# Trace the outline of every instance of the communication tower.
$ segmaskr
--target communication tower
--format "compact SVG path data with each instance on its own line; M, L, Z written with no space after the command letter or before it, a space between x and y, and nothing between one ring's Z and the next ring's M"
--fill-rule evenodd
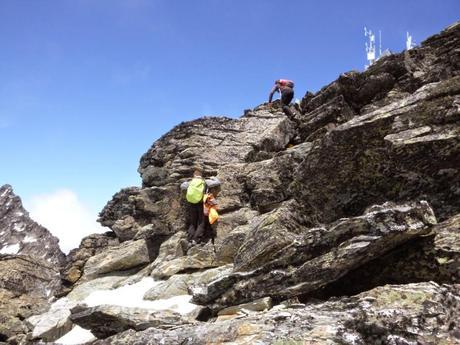
M415 42L413 42L412 37L409 33L410 32L406 32L406 50L409 50L415 47Z
M369 64L365 66L366 69L376 61L375 40L375 35L371 30L367 30L366 26L364 29L365 38L366 37L368 38L368 42L365 43L367 56L368 63Z

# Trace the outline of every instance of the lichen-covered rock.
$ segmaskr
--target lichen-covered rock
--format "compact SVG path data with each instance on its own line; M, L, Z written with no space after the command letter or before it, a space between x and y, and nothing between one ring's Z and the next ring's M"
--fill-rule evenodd
M320 222L329 222L341 217L353 216L361 213L367 206L388 200L401 201L424 199L430 203L441 220L460 212L459 196L460 184L458 166L460 133L459 129L460 111L460 70L458 60L459 24L440 35L427 40L421 47L402 54L384 58L364 73L353 73L342 76L338 81L321 90L317 95L307 97L303 105L304 117L302 137L307 139L313 135L318 140L298 169L291 192L316 214ZM394 84L389 93L387 87L383 88L377 83L375 88L369 81L373 76L377 78L389 73L393 76ZM339 97L345 101L334 113L335 119L329 119L324 127L321 119L330 117L327 103ZM343 112L350 114L350 107L356 114L352 117L341 118ZM364 87L372 88L365 96L361 95ZM323 129L322 135L318 135L319 127ZM438 53L440 59L433 59Z
M347 219L342 219L324 228L308 228L301 224L301 218L296 218L298 206L291 201L275 212L268 214L264 222L250 233L235 259L235 272L211 283L206 287L194 289L194 302L207 304L214 310L219 310L225 307L250 301L261 297L270 296L276 298L296 296L314 291L340 278L350 271L411 239L427 233L436 222L433 212L425 201L400 205L386 204L369 208L363 216Z
M60 292L61 296L66 294L70 291L69 287L76 283L81 277L83 273L83 269L88 259L104 251L107 247L116 246L119 244L118 239L110 232L103 234L92 234L82 239L79 247L70 251L66 259L66 264L61 271L61 276L63 283L63 288Z
M352 295L387 283L402 284L407 282L426 281L435 281L439 283L460 283L460 215L456 215L441 223L435 225L428 234L410 241L367 263L352 271L337 281L316 292L314 297L325 298L332 296Z
M186 344L202 345L209 344L329 344L344 345L393 344L456 344L460 342L460 330L457 322L460 310L459 285L440 286L433 282L403 285L388 285L348 298L320 303L314 303L303 306L298 305L291 307L279 306L265 312L253 313L229 320L190 326L182 326L169 330L150 328L142 332L127 331L104 340L95 341L94 345L108 345L137 344L153 345Z
M26 334L30 331L28 325L23 322L25 319L35 314L39 314L45 312L49 307L47 299L28 294L17 294L10 290L0 288L0 339L7 341L8 338Z
M138 241L126 242L114 247L110 247L103 252L90 258L85 264L83 280L87 280L107 273L126 270L148 264L151 258L147 242L144 240L136 240Z

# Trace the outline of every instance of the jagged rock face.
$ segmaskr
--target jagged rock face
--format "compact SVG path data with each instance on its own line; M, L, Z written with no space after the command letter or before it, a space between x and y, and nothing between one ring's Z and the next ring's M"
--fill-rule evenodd
M167 344L241 344L343 344L356 345L379 344L457 344L460 330L456 319L460 305L459 286L440 286L434 283L420 283L400 286L392 285L377 288L350 298L316 304L292 306L295 308L279 306L267 312L243 314L237 319L207 323L196 326L183 326L170 330L151 328L142 332L128 331L104 340L96 341L94 345L144 344L148 345Z
M358 215L368 205L388 200L414 200L423 198L432 204L437 215L443 219L460 211L459 197L460 183L458 170L460 133L458 123L460 112L460 76L448 80L426 85L407 97L371 112L354 118L330 131L325 137L318 142L298 169L293 188L298 199L311 208L320 221L329 222L340 217Z
M317 291L313 296L323 298L331 296L351 295L388 283L401 284L405 282L432 281L450 284L460 282L460 215L457 215L443 222L433 226L429 234L406 243L398 247L386 254L361 266L325 288Z
M20 337L29 332L28 326L22 321L31 316L44 312L49 306L48 301L60 288L60 282L59 269L65 258L64 254L60 251L57 238L51 235L49 231L29 218L28 212L23 208L20 198L14 194L11 186L5 185L0 188L0 322L0 339L5 340L12 337Z
M361 217L341 220L325 228L305 228L294 218L296 206L291 203L267 216L258 228L251 232L235 259L235 272L211 283L203 289L198 288L194 289L194 301L201 304L208 304L212 310L219 310L226 307L247 302L262 297L270 296L279 300L312 292L338 279L353 269L361 265L412 238L428 233L430 229L436 222L433 212L425 201L408 205L395 206L390 204L372 207Z
M183 180L191 177L196 165L204 169L205 176L217 175L229 182L233 177L237 179L232 187L226 188L221 193L220 205L223 212L235 211L245 206L248 193L244 189L244 180L238 180L246 175L244 163L272 157L278 151L283 150L295 134L295 125L283 113L270 111L267 107L262 106L249 112L239 120L223 118L205 118L181 124L155 143L151 149L142 157L139 171L143 179L144 188L126 188L114 196L100 214L101 224L112 228L119 238L125 240L134 238L170 235L184 229L183 197L178 187ZM235 176L228 176L226 172L235 171ZM151 229L144 229L149 224ZM221 169L224 165L229 169Z
M5 254L20 254L42 259L49 262L52 265L59 266L64 262L65 256L61 251L58 244L59 240L46 229L35 222L30 218L28 213L23 207L20 198L13 193L12 186L5 185L0 188L0 253Z

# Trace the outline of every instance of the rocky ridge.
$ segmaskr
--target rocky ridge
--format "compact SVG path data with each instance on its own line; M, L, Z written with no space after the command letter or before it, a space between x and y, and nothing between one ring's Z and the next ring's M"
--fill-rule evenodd
M65 255L61 251L58 244L58 239L52 235L49 231L31 219L28 213L24 208L19 197L15 195L10 185L0 186L0 321L0 341L4 341L9 338L22 337L31 330L22 321L31 316L46 311L49 306L48 300L59 290L61 284L59 270L65 259Z
M291 119L276 106L261 105L247 112L239 119L208 117L180 124L157 141L141 158L139 170L143 187L129 187L118 192L100 213L99 221L112 230L106 234L85 239L69 258L63 274L68 295L50 308L62 311L62 316L51 322L51 312L29 319L36 327L24 342L53 342L75 324L89 329L101 339L89 342L95 344L406 344L460 344L460 284L460 26L458 22L412 50L382 58L363 73L348 72L315 94L307 93ZM215 244L189 247L185 239L184 206L178 185L189 178L197 164L203 168L206 176L217 176L223 183L218 198L221 217ZM140 308L112 305L96 306L84 305L95 290L136 286L154 278L156 285L139 293L145 304ZM194 302L186 312L159 311L150 304L161 300L185 297Z

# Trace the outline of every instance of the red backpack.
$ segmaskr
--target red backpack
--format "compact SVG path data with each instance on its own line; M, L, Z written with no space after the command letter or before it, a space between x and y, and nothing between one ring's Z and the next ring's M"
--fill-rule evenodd
M294 88L294 82L290 80L284 79L280 79L279 82L281 86L286 86L292 88Z

